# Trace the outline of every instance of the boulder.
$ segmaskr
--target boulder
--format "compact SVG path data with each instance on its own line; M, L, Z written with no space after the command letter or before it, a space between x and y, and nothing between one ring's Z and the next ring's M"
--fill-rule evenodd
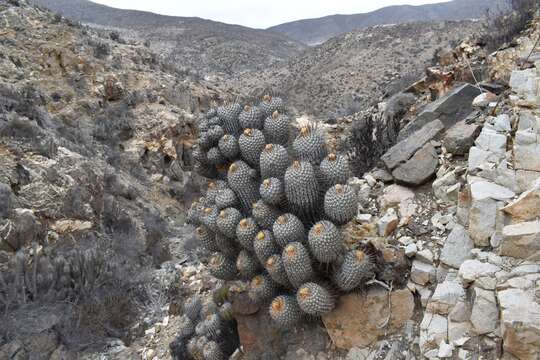
M515 196L514 192L502 186L486 181L475 181L470 185L472 200L475 201L483 200L489 198L494 200L498 200L502 201L510 199Z
M479 89L469 84L463 84L454 88L445 95L428 105L424 109L418 116L401 131L398 140L404 139L410 136L419 129L438 118L447 129L451 127L459 121L464 119L473 111L472 106L472 100L482 92Z
M12 214L11 221L12 223L10 228L4 230L5 234L0 233L0 239L3 239L6 245L8 250L18 250L25 245L43 240L46 235L46 227L38 219L35 215L32 210L26 209L15 209ZM0 243L0 248L4 245Z
M508 256L535 261L540 261L540 220L535 221L525 222L505 226L502 231L502 240L499 247L499 255Z
M390 208L385 214L377 223L378 230L380 236L388 236L392 234L397 227L399 223L399 219L394 209Z
M418 186L423 184L433 177L436 172L439 163L437 153L434 147L431 143L428 143L415 153L410 159L393 170L392 173L396 181L402 183L413 186Z
M513 150L514 154L514 162L515 168L519 170L540 171L540 130L534 131L531 129L525 130L517 131L515 137Z
M433 294L427 305L426 310L432 313L437 314L445 315L449 314L454 307L461 299L465 298L465 292L462 286L459 282L455 281L444 281L438 285Z
M506 151L506 144L507 140L506 135L502 134L491 128L484 126L480 134L475 141L475 145L481 149L490 153L498 154L503 157Z
M420 325L420 351L424 354L430 350L439 348L439 344L443 341L447 341L447 335L448 321L446 317L428 312L425 312L422 321Z
M474 287L473 305L470 320L470 321L476 334L481 335L495 331L498 325L498 308L494 292Z
M497 102L498 97L494 94L488 91L481 94L474 98L472 105L474 107L480 108L484 108L488 107L491 103L496 102Z
M411 275L410 277L413 282L420 285L425 285L436 278L436 269L432 264L428 264L423 262L419 260L414 260L411 269Z
M387 151L381 158L381 159L385 164L387 168L391 170L395 168L400 164L405 162L410 159L413 155L427 143L438 135L444 128L443 122L436 120L414 132L414 136L407 137L406 139L399 142Z
M466 229L462 225L456 224L448 236L440 255L440 261L446 265L458 269L464 261L471 258L471 251L474 247L474 243L471 239Z
M528 69L524 70L516 70L512 71L512 72L509 84L514 92L520 95L529 96L533 96L537 95L538 77L535 69Z
M494 277L496 273L501 270L498 266L488 263L482 262L478 260L466 260L460 267L458 274L462 280L464 284L468 284L473 282L480 278L489 277Z
M479 247L488 246L490 245L490 238L495 232L496 228L497 212L499 207L497 201L490 198L484 198L479 200L473 200L470 208L468 217L469 223L469 232L470 236L473 240L475 245Z
M465 155L473 145L476 138L479 134L482 128L478 125L474 124L468 124L464 121L460 121L449 129L446 133L443 139L443 144L448 152L455 155Z
M390 310L388 292L380 288L372 288L365 295L353 294L344 295L339 298L336 309L322 317L323 322L334 344L340 349L350 349L354 347L364 347L373 343L381 336L395 333L400 330L407 320L412 318L414 310L414 297L408 289L393 291L390 295ZM389 323L384 326L387 318Z
M523 193L519 198L512 202L502 209L506 213L510 214L515 221L525 221L532 220L540 216L540 180L537 180L531 189Z
M405 187L395 184L389 186L384 188L380 203L382 210L387 209L391 207L398 207L399 214L401 218L401 224L405 224L409 223L412 216L416 213L417 205L414 203L415 195L413 191Z
M535 295L534 289L525 290L512 288L504 290L498 292L498 299L501 309L501 327L503 339L503 346L504 350L521 360L537 360L540 356L540 305Z

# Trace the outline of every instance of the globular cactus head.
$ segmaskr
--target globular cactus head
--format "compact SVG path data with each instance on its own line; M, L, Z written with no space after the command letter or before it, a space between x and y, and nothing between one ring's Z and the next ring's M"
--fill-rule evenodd
M177 329L177 336L183 339L190 338L195 332L195 326L193 322L188 316L184 315L180 317Z
M283 100L279 97L267 94L265 95L264 95L261 102L259 106L265 116L268 116L277 111L283 111L284 107Z
M273 280L277 283L287 288L291 287L291 285L286 272L282 259L280 254L274 254L268 258L265 265L265 269Z
M236 263L237 268L240 275L243 279L250 279L256 275L260 271L260 266L259 262L251 253L246 250L241 250L237 258Z
M266 229L271 229L276 219L279 217L280 213L277 209L267 204L264 201L260 200L253 204L252 211L252 215L255 220L261 228Z
M309 246L314 257L321 263L330 263L336 261L343 252L344 248L344 244L343 237L339 229L334 224L329 221L320 221L311 228L308 235L308 240Z
M210 260L209 264L209 268L211 275L219 279L228 281L236 278L237 273L236 269L236 265L234 261L220 253L215 253Z
M267 204L275 206L279 206L284 203L285 197L282 181L277 178L269 178L262 181L259 190L262 200Z
M240 211L235 208L232 207L221 210L219 214L216 222L218 229L221 233L227 237L233 239L236 235L236 230L238 223L242 220L242 215Z
M374 277L375 273L374 274L375 265L369 256L363 250L352 250L347 253L343 262L337 270L334 276L334 282L342 291L350 291L363 286L366 282Z
M317 126L306 126L301 128L297 137L293 142L292 146L296 157L301 160L310 162L314 165L319 165L327 154L326 141L324 134Z
M282 114L278 111L274 111L272 114L267 116L264 122L263 132L268 142L274 144L287 145L289 137L290 120L287 116Z
M330 153L321 163L319 169L320 170L321 182L325 187L327 189L337 184L346 184L351 175L351 171L348 159L342 155L338 155L334 153Z
M213 147L208 151L207 155L207 159L209 164L217 166L218 165L224 164L226 161L226 159L217 147Z
M310 256L307 250L302 243L294 242L295 243L290 243L283 249L282 258L285 269L290 283L296 288L307 282L311 281L315 278L315 274Z
M218 141L218 148L223 157L227 159L232 160L236 159L239 153L239 149L238 140L234 135L226 134Z
M245 106L243 110L239 116L239 123L241 128L245 129L249 128L256 129L262 129L263 125L263 117L264 115L258 107L250 106Z
M285 247L288 243L297 242L304 242L305 238L305 229L303 224L299 218L292 214L288 213L282 215L277 218L272 227L276 243L281 247Z
M300 308L295 297L288 295L282 295L277 297L271 302L269 312L272 319L278 327L286 329L291 328L297 324L302 318L302 313Z
M279 253L280 249L275 242L271 231L264 230L259 232L256 236L253 244L255 253L260 262L260 263L264 265L269 257L277 253Z
M210 230L204 226L203 226L196 228L195 233L200 245L205 249L209 251L216 251L219 249L218 248L215 241L215 233L214 233Z
M240 152L241 158L245 161L251 166L255 168L259 168L260 158L261 154L266 145L266 141L262 132L258 129L246 128L240 136L238 141Z
M236 236L238 241L243 248L253 252L253 245L255 237L260 231L259 227L253 218L245 218L240 221L237 227L236 232Z
M232 305L230 302L225 302L220 306L219 311L219 313L222 318L226 321L232 321L234 318L234 313Z
M216 313L212 313L214 314L209 314L205 317L204 322L203 321L206 331L207 335L210 339L214 340L218 339L221 334L222 326L222 320L218 314Z
M282 146L282 145L269 143L265 145L263 150L260 153L260 157L259 161L260 167L261 178L265 179L268 178L275 178L282 179L284 176L287 169L290 164L290 160L289 155L285 147Z
M334 222L339 225L345 224L352 220L356 216L358 205L356 194L352 187L346 185L336 184L325 193L324 204L325 214Z
M236 207L240 204L237 197L233 190L229 188L225 189L219 190L215 198L215 203L218 210L219 210L231 207Z
M208 341L205 345L203 349L203 354L204 360L226 360L226 357L217 342L213 341Z
M247 212L251 211L252 206L260 197L259 190L259 186L257 178L257 172L246 163L244 161L238 160L229 166L227 177L230 187L236 194L244 211Z
M209 229L214 232L218 231L217 225L218 211L216 207L206 207L201 215L201 222Z
M248 294L251 299L256 302L265 302L273 298L276 294L278 290L277 284L273 281L271 277L267 275L258 275L253 277L250 283L250 286Z
M238 117L242 110L242 106L237 103L233 103L228 105L219 107L216 112L217 116L222 120L223 128L227 134L236 134L239 132L240 128Z
M224 131L221 126L217 125L215 125L210 127L210 128L207 132L211 145L214 146L216 145L224 134Z
M227 257L231 259L236 259L237 256L240 250L238 245L233 239L226 236L221 233L216 233L215 242L219 252L220 252Z
M183 307L183 311L184 315L188 317L191 321L195 322L199 319L201 308L202 310L202 303L200 297L196 296L192 296L185 301Z
M327 289L320 285L315 283L306 283L299 288L297 292L297 301L301 310L310 315L319 316L326 314L333 310L335 306L335 302L333 297Z
M285 192L288 203L290 209L305 222L316 220L319 216L320 210L320 194L315 171L313 167L309 162L299 161L293 161L292 165L288 167L284 176Z

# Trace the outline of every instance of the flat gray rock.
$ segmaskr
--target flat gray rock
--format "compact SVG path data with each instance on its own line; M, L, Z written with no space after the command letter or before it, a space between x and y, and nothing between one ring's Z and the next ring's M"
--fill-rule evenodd
M397 167L392 173L396 181L402 183L413 186L418 186L423 184L433 177L438 167L438 157L434 147L431 143L427 143L423 148L418 151L406 162Z
M459 269L459 268L464 261L472 257L470 252L474 247L474 243L469 236L466 229L462 225L456 224L447 238L441 253L440 258L441 262L451 267Z
M481 126L474 124L468 124L464 121L460 121L455 125L448 130L445 135L443 139L443 143L448 152L455 155L462 155L466 154L473 145L476 138L479 134L481 130Z
M427 143L438 135L444 128L444 124L440 120L435 120L420 129L411 136L395 145L386 152L381 158L389 170L394 170L400 163L404 163L408 160L420 149Z

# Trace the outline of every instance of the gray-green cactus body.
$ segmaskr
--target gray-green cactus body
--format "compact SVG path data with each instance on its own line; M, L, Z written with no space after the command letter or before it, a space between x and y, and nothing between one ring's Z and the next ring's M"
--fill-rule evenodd
M325 215L334 222L339 225L345 224L352 220L356 216L358 205L356 194L351 186L338 184L329 189L325 194L324 203Z
M239 124L242 129L262 129L263 125L263 119L264 115L258 107L253 106L245 106L243 111L239 114Z
M237 268L240 275L243 279L250 279L257 275L261 267L259 262L249 251L245 250L241 250L237 258L236 263Z
M262 179L273 178L283 179L285 173L290 164L290 159L287 150L283 146L276 144L267 144L261 152L259 161L260 167L261 177Z
M314 165L319 165L326 156L327 155L326 140L322 131L315 127L303 127L300 131L292 145L293 150L297 158L301 160L310 162Z
M274 235L276 242L279 246L284 247L288 244L292 242L298 242L303 243L305 240L305 229L303 224L299 218L292 214L288 213L284 214L277 218L272 227Z
M348 159L343 155L335 154L331 153L321 163L319 168L320 172L321 180L325 187L327 189L337 184L346 184L351 175L351 172Z
M239 149L238 140L236 136L228 134L226 134L218 141L218 147L221 153L225 158L230 160L234 160L238 157L239 153Z
M334 282L342 291L350 291L361 286L374 277L374 265L368 255L366 255L362 250L352 250L346 254L344 261L337 270L334 276Z
M245 161L251 166L255 168L259 167L261 153L265 147L266 143L264 136L260 130L256 129L245 129L243 133L240 136L238 141L241 157Z
M264 265L269 257L280 252L280 249L275 242L271 231L263 230L258 233L255 238L253 243L254 251L256 255L259 260L260 264Z
M209 251L218 251L218 249L217 245L215 241L215 233L210 230L206 227L202 226L197 228L195 232L200 246Z
M257 302L266 302L271 299L276 295L278 291L278 287L276 283L272 279L269 275L257 275L251 280L248 294L251 299Z
M301 310L310 315L315 316L320 316L328 313L335 308L335 302L333 297L327 289L318 284L312 282L304 284L298 289L296 298Z
M236 234L236 229L238 224L242 219L242 215L240 211L235 208L227 208L221 211L218 216L217 221L217 226L220 232L224 235L229 238L235 238Z
M336 261L340 255L344 252L344 246L343 237L339 229L330 221L320 221L311 228L308 235L308 241L311 252L318 261L322 263L330 263Z
M269 116L275 112L278 111L278 112L282 112L286 109L285 108L283 100L280 97L267 95L265 96L264 96L260 104L259 103L259 107L265 116Z
M263 181L260 186L259 190L262 200L269 205L278 206L282 205L286 199L285 196L283 185L281 180L277 178L268 178Z
M229 188L225 189L219 190L215 198L215 204L218 210L220 210L231 207L236 207L240 204L237 197L233 190Z
M304 221L312 221L318 218L320 211L320 194L316 176L312 165L308 162L295 161L287 170L284 178L285 192L289 207L292 211Z
M235 261L220 253L215 253L210 260L209 264L209 268L211 275L219 279L228 281L233 280L236 278L237 273Z
M202 309L202 304L201 299L197 296L192 296L185 301L183 307L183 311L184 315L188 317L192 322L196 322L199 318L201 309Z
M287 295L282 295L275 298L270 305L269 313L271 317L275 324L281 328L287 329L293 327L301 320L302 316L302 312L298 304L295 296Z
M223 128L227 134L237 134L240 132L240 128L238 116L242 111L242 107L239 103L235 103L219 107L216 112L218 117L222 120Z
M280 254L274 254L268 258L265 265L265 269L273 280L277 283L287 288L292 287L288 278L282 259Z
M245 249L252 252L254 251L253 245L256 235L259 233L260 229L258 225L253 218L245 218L240 221L237 227L236 234L238 243Z
M246 164L246 163L240 160L234 163L229 167L228 176L228 181L231 188L234 191L238 198L244 212L250 212L254 203L260 198L258 181L257 176L257 172Z
M290 119L286 115L280 114L277 110L269 116L265 118L263 132L268 143L284 145L287 145L289 139L290 123Z
M266 204L264 201L260 200L253 205L252 214L253 217L260 227L264 229L271 229L275 221L280 215L280 211L270 205Z
M315 274L310 256L307 250L302 243L296 242L294 243L290 243L283 249L282 258L285 269L289 280L293 287L297 288L307 282L311 281L315 278Z

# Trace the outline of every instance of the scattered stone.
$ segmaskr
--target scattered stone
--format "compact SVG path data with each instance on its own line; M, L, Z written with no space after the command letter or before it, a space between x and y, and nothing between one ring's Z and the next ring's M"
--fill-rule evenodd
M514 165L516 170L540 171L540 129L533 130L531 129L518 131L517 130L514 141Z
M535 69L528 69L524 70L513 70L510 79L509 84L513 91L518 94L527 96L531 95L535 96L537 89L537 75Z
M513 355L519 359L538 359L540 352L540 306L533 290L512 289L509 289L498 292L498 298L501 309L501 324L504 350Z
M415 256L418 250L416 244L412 243L412 244L407 245L405 249L405 253L407 257L411 257Z
M388 183L394 180L391 174L385 169L376 169L372 171L372 175L375 179L383 182L384 183Z
M385 334L392 334L401 329L407 320L411 319L414 311L414 298L411 292L407 289L393 291L390 298L391 308L389 313L388 292L380 288L371 288L366 295L350 294L339 297L336 309L322 318L325 326L334 344L339 348L350 349L354 347L364 347L372 343ZM385 321L390 316L388 325L384 326Z
M428 303L426 310L432 313L437 314L446 315L450 313L454 307L461 299L465 297L465 292L462 286L456 281L445 281L438 285L429 302Z
M11 227L5 234L0 232L0 238L4 241L7 246L4 250L18 250L24 245L42 241L46 235L46 228L38 219L35 215L32 210L26 209L14 209L11 218L12 223ZM0 249L5 246L0 241Z
M475 245L481 247L490 245L490 239L496 229L497 212L499 207L496 201L490 198L486 198L479 200L473 200L468 216L469 224L469 232L470 236L473 240Z
M473 108L474 107L481 108L485 108L489 106L491 102L496 102L498 98L496 95L490 92L485 92L475 97L472 103Z
M433 264L433 253L428 249L423 249L416 254L416 258L419 260L428 264Z
M512 202L502 209L506 213L510 214L515 221L525 221L532 220L540 216L540 180L537 180L531 189L525 192L519 196L519 198Z
M433 177L437 169L439 163L436 151L432 144L428 143L414 154L411 159L400 165L392 171L392 174L397 181L412 186L418 186L423 184L428 180Z
M452 345L448 344L444 341L441 341L439 348L438 355L439 358L448 358L452 357L453 351L454 349Z
M446 317L428 312L425 312L423 319L420 325L420 337L419 341L420 349L424 354L430 350L434 349L438 349L441 342L447 340L447 331L448 323Z
M411 280L416 283L420 285L425 285L436 278L436 271L435 267L431 264L427 264L418 260L414 260L412 265L411 272Z
M494 292L474 287L474 297L472 310L470 318L470 321L476 334L481 335L495 331L498 325L498 311L497 304Z
M505 226L502 231L502 240L499 249L499 255L508 256L535 261L540 261L540 220L526 222Z
M507 200L515 196L515 193L508 189L504 187L490 182L484 181L476 181L471 184L471 194L473 201L481 200L485 199L490 198L494 200Z
M473 145L476 138L479 134L482 128L478 125L474 124L468 124L464 121L460 121L455 125L448 130L445 135L443 139L443 143L447 151L452 154L457 155L465 155Z
M500 271L500 268L492 264L488 263L481 262L477 260L466 260L461 266L458 273L460 277L465 284L471 283L479 278L484 277L494 277L496 272Z
M441 250L440 261L449 266L458 269L464 261L471 258L470 251L474 248L474 244L465 228L462 225L456 224L446 239L443 249Z
M380 236L388 236L394 232L397 227L399 223L399 219L394 209L390 207L387 211L383 217L378 220L377 225Z

